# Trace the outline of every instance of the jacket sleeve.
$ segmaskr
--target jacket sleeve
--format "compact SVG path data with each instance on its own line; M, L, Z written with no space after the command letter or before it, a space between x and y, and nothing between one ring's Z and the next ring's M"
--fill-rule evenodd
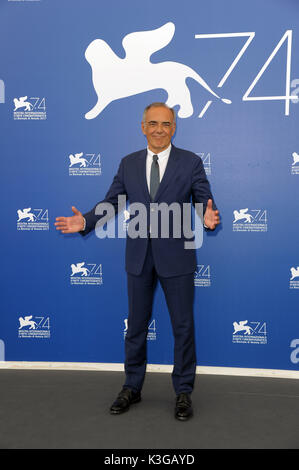
M97 223L106 214L99 215L96 213L99 209L103 210L107 204L111 204L114 208L114 216L125 206L125 201L124 202L123 206L119 206L118 201L118 196L123 195L125 196L125 200L127 199L127 194L126 189L124 183L124 164L122 159L119 166L118 171L114 178L112 183L104 199L95 205L93 209L83 215L86 221L85 225L85 229L79 233L84 236L93 230L94 230Z
M203 203L203 214L204 216L207 204L209 199L212 199L213 203L213 210L218 210L216 205L211 191L210 184L207 178L206 174L201 158L197 156L196 162L193 169L191 186L192 200L193 205L196 203Z

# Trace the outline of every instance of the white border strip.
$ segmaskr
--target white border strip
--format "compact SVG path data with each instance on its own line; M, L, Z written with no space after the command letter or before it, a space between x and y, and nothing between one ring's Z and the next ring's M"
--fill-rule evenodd
M0 361L0 369L14 369L47 370L60 370L113 371L124 371L124 365L120 363L83 363L61 362L33 362L19 361L15 362L11 361ZM278 378L299 379L299 371L289 370L263 369L227 367L197 366L196 371L197 374L217 375L240 376L267 377ZM147 364L147 372L172 373L173 365Z

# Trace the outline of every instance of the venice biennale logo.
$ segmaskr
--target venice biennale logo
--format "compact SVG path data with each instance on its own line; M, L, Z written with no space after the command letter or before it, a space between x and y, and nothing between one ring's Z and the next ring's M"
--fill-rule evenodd
M232 102L224 97L220 91L240 62L245 59L249 47L254 40L264 49L263 38L258 34L256 40L254 31L238 32L194 34L194 38L196 42L206 40L215 41L215 51L219 46L219 41L226 43L227 39L230 45L224 47L231 48L234 41L238 41L239 46L234 46L233 59L229 56L223 70L215 80L213 87L219 90L219 95L214 91L199 73L188 66L179 62L167 61L155 63L151 62L152 54L162 49L170 43L174 35L175 26L171 21L154 30L133 32L125 36L122 41L125 57L118 56L103 39L95 39L88 46L85 52L85 58L91 67L93 85L98 98L97 102L93 108L85 114L85 119L94 119L113 101L153 90L162 89L166 91L168 95L166 102L169 107L179 106L178 117L187 118L193 115L193 107L189 89L186 83L187 78L195 80L208 94L208 98L197 118L202 118L211 108L213 103L219 100L228 104ZM255 65L253 71L253 77L258 66L258 72L252 81L245 84L245 93L242 87L235 99L240 99L244 102L255 101L284 101L284 113L287 117L290 113L290 103L299 103L299 79L291 79L292 39L292 30L286 30L264 63ZM255 89L264 76L273 73L271 64L280 54L281 49L286 49L285 73L280 74L283 78L282 88L286 94L273 95L267 94L260 97ZM294 163L292 174L297 169ZM243 40L240 47L239 39Z
M169 22L159 28L151 31L132 32L124 37L122 43L126 55L123 59L116 55L107 43L101 39L96 39L89 44L85 52L85 56L92 69L92 77L94 88L98 97L96 105L85 115L86 120L95 118L112 102L119 99L156 89L164 89L168 94L167 105L171 107L179 105L178 117L183 118L189 117L194 113L189 90L186 84L186 79L190 77L216 98L221 100L225 103L231 103L229 99L222 98L214 92L201 76L191 68L181 63L168 61L167 62L153 63L149 60L152 54L168 45L172 39L175 31L175 25Z

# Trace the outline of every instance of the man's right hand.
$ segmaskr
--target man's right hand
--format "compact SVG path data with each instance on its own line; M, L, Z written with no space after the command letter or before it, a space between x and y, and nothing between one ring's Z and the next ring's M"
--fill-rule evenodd
M84 218L81 212L77 210L74 206L72 206L72 210L74 214L73 216L69 217L57 217L54 225L56 226L56 230L60 230L63 233L75 233L83 230L84 228Z

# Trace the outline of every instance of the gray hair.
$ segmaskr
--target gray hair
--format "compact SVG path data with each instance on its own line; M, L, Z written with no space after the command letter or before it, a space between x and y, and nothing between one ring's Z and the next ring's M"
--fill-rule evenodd
M149 109L155 107L163 107L171 111L171 112L173 116L173 121L175 124L176 120L176 114L173 108L169 107L168 105L163 102L156 102L149 104L144 110L142 118L143 123L145 124L146 120L146 114Z

